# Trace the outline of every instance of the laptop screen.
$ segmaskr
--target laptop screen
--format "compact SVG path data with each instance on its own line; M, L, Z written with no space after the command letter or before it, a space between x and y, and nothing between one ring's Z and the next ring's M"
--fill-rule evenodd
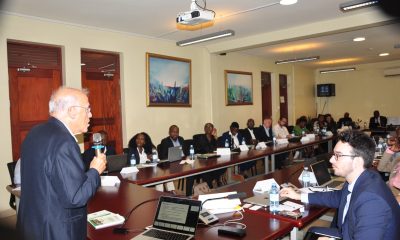
M201 201L190 199L186 199L173 197L161 196L159 202L156 214L153 225L156 229L157 228L194 235L196 228L200 211L201 205Z
M313 172L317 181L320 186L331 180L331 176L326 165L325 160L321 160L323 161L320 161L310 165Z
M182 147L180 146L176 146L178 147L170 147L168 150L168 161L172 162L175 161L182 159L183 152L182 151Z

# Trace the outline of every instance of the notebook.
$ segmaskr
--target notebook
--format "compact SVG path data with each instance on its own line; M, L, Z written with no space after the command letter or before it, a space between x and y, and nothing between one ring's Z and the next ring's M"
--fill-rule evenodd
M186 240L194 238L196 228L201 208L201 201L196 200L164 196L161 195L152 227L139 235L131 239L134 240L142 240L163 239L167 240L178 239Z
M106 156L107 164L106 163L107 168L106 169L108 173L119 171L123 168L127 166L127 156L126 154L122 154L120 155L112 155Z
M319 186L326 187L334 188L337 189L341 189L342 185L343 185L344 181L336 180L332 179L325 162L325 160L324 160L316 162L310 165L310 167L315 176L317 182Z
M175 146L177 147L172 147L168 148L168 159L160 160L160 162L173 162L179 160L181 160L183 155L182 147L180 146Z

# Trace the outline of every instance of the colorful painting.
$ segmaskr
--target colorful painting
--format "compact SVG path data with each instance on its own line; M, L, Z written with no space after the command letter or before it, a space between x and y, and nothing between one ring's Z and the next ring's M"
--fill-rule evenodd
M147 106L174 106L191 107L191 60L149 53L146 54L147 62Z
M226 105L252 105L253 103L252 76L252 72L243 72L237 71L225 70L225 74L226 96Z

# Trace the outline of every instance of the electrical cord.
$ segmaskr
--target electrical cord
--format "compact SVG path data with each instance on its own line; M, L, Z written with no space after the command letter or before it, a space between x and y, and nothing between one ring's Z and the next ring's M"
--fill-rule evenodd
M210 9L207 9L206 6L206 0L203 0L204 6L200 6L197 1L198 0L195 0L195 4L200 8L206 11L214 12L213 13L215 18L216 14L216 12Z

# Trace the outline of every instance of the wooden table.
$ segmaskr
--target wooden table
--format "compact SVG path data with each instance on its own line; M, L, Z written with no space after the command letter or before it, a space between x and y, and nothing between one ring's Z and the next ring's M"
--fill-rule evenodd
M126 215L133 207L146 200L158 198L166 193L157 192L153 189L142 187L122 180L120 187L100 187L93 199L88 203L88 213L99 211L104 209L122 215ZM143 231L145 227L152 224L158 201L152 201L141 206L135 210L127 221L126 227L134 231L127 234L117 234L113 233L113 227L96 230L89 224L87 225L88 235L88 239L98 240L107 239L129 239ZM288 234L294 226L292 223L268 217L267 215L255 214L247 210L244 214L244 218L241 222L247 225L247 235L243 239L253 240L264 239L275 239ZM196 232L195 239L232 239L232 237L221 236L217 234L218 227L199 226ZM237 218L233 213L225 213L217 216L220 218L219 223L222 223L228 219Z

